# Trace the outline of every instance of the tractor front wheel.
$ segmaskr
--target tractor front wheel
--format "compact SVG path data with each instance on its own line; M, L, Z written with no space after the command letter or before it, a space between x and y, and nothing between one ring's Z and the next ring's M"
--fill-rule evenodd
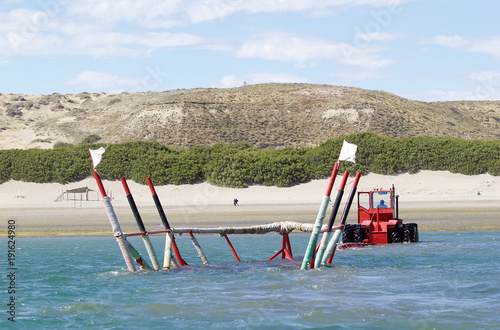
M396 224L396 226L392 228L391 237L392 243L402 243L405 237L405 226L402 224Z
M362 229L361 224L356 224L358 225L353 225L354 228L353 229L354 242L359 243L363 243L365 238L365 232L363 228Z
M342 241L345 245L345 243L350 243L354 241L354 230L353 225L347 224L344 227L342 235Z

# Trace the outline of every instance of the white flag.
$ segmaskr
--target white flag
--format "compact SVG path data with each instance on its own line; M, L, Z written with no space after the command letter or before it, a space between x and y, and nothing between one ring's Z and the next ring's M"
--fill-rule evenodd
M94 170L95 169L97 165L98 165L102 158L103 153L105 152L105 148L101 147L99 149L95 150L89 149L93 165Z
M346 142L344 139L342 148L339 157L339 161L343 160L355 163L355 157L357 149L357 145Z

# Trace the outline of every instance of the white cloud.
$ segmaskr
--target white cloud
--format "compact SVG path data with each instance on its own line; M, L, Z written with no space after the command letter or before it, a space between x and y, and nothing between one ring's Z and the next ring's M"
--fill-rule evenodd
M500 72L488 71L483 71L479 72L473 72L464 77L468 79L464 82L470 87L468 89L456 90L431 90L426 92L409 94L410 93L401 93L401 96L411 99L426 101L481 101L485 100L496 101L500 100Z
M263 13L280 12L301 12L308 13L329 12L349 7L362 6L381 7L392 11L399 10L401 5L415 0L255 0L251 1L239 0L192 0L188 1L176 0L144 0L140 1L134 0L83 0L76 2L70 2L67 6L70 14L78 17L84 15L90 19L105 22L129 22L143 27L154 28L179 26L224 18L237 12Z
M203 43L204 39L195 35L187 33L173 33L154 31L142 28L125 29L117 24L130 18L126 14L133 16L146 12L156 12L146 8L135 8L132 4L126 5L127 1L113 2L114 7L105 2L92 9L98 13L113 11L110 18L102 17L98 19L99 14L94 13L93 17L83 13L79 16L72 10L72 6L84 6L93 2L53 2L57 5L43 6L41 1L38 10L15 9L8 12L0 12L0 56L27 55L82 54L100 56L136 56L144 54L151 48L181 47ZM108 22L115 17L116 21Z
M192 34L182 33L152 32L139 32L136 34L124 33L109 31L94 31L83 28L70 34L64 34L57 31L46 32L30 35L13 32L7 33L7 37L0 39L0 56L25 55L81 54L95 56L136 56L145 55L153 49L162 48L191 46L203 43L204 39Z
M434 37L430 39L427 43L440 45L443 46L455 48L463 48L468 43L465 38L456 35L454 36L448 36L440 35Z
M211 87L218 88L229 88L238 87L244 85L244 80L240 78L239 79L236 75L232 74L233 75L226 75L221 78L218 83L211 84Z
M210 47L203 38L189 33L169 33L159 30L179 26L220 19L237 12L263 13L278 12L309 12L352 6L392 7L401 5L412 0L309 0L258 0L254 1L234 0L194 0L190 1L174 0L139 0L97 0L63 1L54 0L38 3L37 10L17 9L6 12L0 12L0 56L27 55L81 54L99 56L138 56L147 55L152 48L179 47L202 44L205 48ZM324 57L319 55L323 50L327 50L326 58L330 58L343 47L342 43L308 40L295 37L291 48L278 44L263 55L273 59L273 53L286 61L288 57L295 61L301 61ZM374 50L367 47L360 54L358 59L352 50L343 63L381 67L389 63L374 56ZM254 46L260 47L258 41L243 44L240 53L253 57ZM388 38L390 34L380 34L371 38ZM297 49L303 46L313 46L313 50ZM363 64L362 57L366 58L369 63Z
M69 85L73 85L83 89L87 88L92 91L96 91L117 92L127 90L136 90L142 83L142 79L131 78L127 78L118 76L103 72L86 71L80 73L75 77L69 80L68 83Z
M258 36L252 40L245 41L236 52L236 56L247 58L259 58L270 60L306 62L318 59L332 60L344 64L368 68L378 68L385 67L391 64L391 60L380 58L379 53L383 48L371 45L363 47L356 47L344 42L339 42L319 39L312 37L282 32L269 32L264 35Z
M474 72L469 74L469 78L476 81L483 82L487 84L491 84L498 83L500 82L500 72L488 71L484 71L480 72Z
M495 58L496 60L500 60L500 35L489 36L479 37L471 37L453 36L439 35L425 41L425 43L438 45L455 49L462 51L469 52L483 53L488 54Z

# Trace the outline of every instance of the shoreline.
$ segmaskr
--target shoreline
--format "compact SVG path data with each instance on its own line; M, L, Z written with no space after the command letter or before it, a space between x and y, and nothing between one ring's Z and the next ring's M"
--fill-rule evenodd
M256 204L236 206L230 205L206 205L194 207L186 206L164 206L164 210L170 223L173 228L184 228L237 227L257 225L274 222L287 221L293 221L313 224L316 218L320 203L309 203L307 204ZM60 207L56 208L46 207L34 207L29 209L15 208L0 208L5 220L12 219L16 222L17 236L50 236L73 235L112 235L112 231L103 206L102 202L94 202L93 207ZM416 222L421 230L500 230L500 209L498 201L483 201L475 203L471 206L458 201L435 202L420 202L400 202L399 215L406 223ZM161 222L154 204L148 206L137 205L147 231L162 230ZM117 205L114 209L124 233L139 232L135 220L129 206ZM346 223L356 223L356 202L352 206ZM342 203L336 218L337 223L344 208ZM332 208L328 208L325 222ZM7 236L4 231L1 236Z
M240 227L280 221L293 221L314 224L329 179L320 179L286 188L257 186L240 189L217 187L204 183L177 186L173 185L157 186L156 190L172 228L198 227L202 228L227 226ZM500 178L488 175L468 176L446 172L423 171L417 174L392 176L369 174L361 178L357 191L366 191L379 187L390 188L394 183L399 199L399 216L406 223L416 222L421 230L469 229L474 230L500 229ZM55 183L41 184L10 181L0 185L0 212L5 222L11 219L16 221L17 236L100 235L112 235L110 225L101 200L97 193L97 186L92 177L78 182L64 185ZM147 230L151 231L163 229L148 186L129 181L128 184ZM104 186L112 198L112 204L124 232L132 233L138 230L120 181L104 181ZM91 191L88 196L90 200L86 201L86 195L74 195L76 200L55 201L64 191L87 186ZM357 197L352 204L347 223L356 222ZM347 198L354 178L349 178L344 194L343 203ZM330 198L335 199L340 179L338 177ZM233 198L239 198L239 206L233 206ZM344 208L342 203L336 221L340 218ZM0 236L6 236L5 225ZM331 206L325 218L328 219Z

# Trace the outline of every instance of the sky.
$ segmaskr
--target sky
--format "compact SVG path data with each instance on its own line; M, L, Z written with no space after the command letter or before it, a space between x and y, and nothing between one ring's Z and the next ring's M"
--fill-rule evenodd
M188 0L78 0L0 0L0 93L19 93L31 95L58 93L65 94L85 92L139 92L197 88L229 88L252 84L276 82L324 84L387 91L406 98L423 101L484 100L500 100L500 0Z

